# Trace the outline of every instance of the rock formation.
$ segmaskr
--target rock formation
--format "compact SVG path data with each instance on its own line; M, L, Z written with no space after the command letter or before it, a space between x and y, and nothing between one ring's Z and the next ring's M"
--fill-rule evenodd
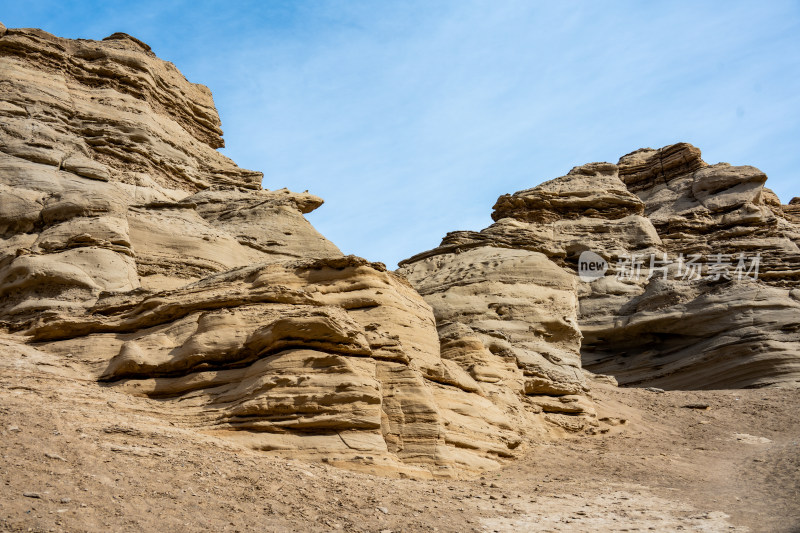
M514 250L462 257L476 263L504 263L490 282L497 295L475 292L462 273L433 277L458 307L451 314L475 316L468 326L458 322L437 332L432 309L406 280L379 264L344 255L302 217L323 203L309 193L261 190L261 173L241 169L216 150L223 145L219 120L208 88L188 82L173 65L160 60L140 41L120 33L98 41L61 39L39 30L4 29L0 38L0 76L5 92L0 112L0 326L3 331L2 358L28 357L40 362L58 378L68 375L131 394L170 423L224 436L260 450L319 458L352 466L362 463L418 475L455 476L494 467L523 451L530 442L596 426L580 368L575 277L540 254L533 256ZM472 311L476 300L491 307L488 314ZM537 275L517 275L518 268L540 270ZM514 324L515 332L498 326Z
M594 163L573 169L568 175L497 200L493 225L483 231L449 233L440 247L407 260L398 273L341 252L303 218L323 202L312 194L262 190L260 173L241 169L216 150L223 145L220 122L208 88L188 82L173 65L157 58L144 43L120 33L99 41L61 39L42 31L0 28L0 219L0 357L5 368L27 373L33 364L52 379L80 380L122 395L171 424L224 437L259 450L424 476L459 476L498 466L536 442L575 432L603 431L590 394L591 371L615 375L621 382L676 387L756 386L797 383L800 318L798 201L784 207L763 185L766 177L755 168L704 164L696 148L684 144L632 153L616 164ZM758 280L636 278L616 275L629 255L700 254L705 275L712 268L710 254L761 253L762 267ZM586 284L575 275L580 254L591 249L612 265L606 276ZM662 270L669 274L684 266L668 260Z
M767 177L755 167L705 164L697 147L682 143L656 150L642 149L622 157L618 164L594 163L572 169L569 174L528 190L500 197L494 207L494 224L479 232L465 231L449 233L438 248L403 261L401 269L434 309L444 348L453 328L467 328L480 338L487 351L496 336L510 340L519 361L520 352L539 361L535 370L526 369L547 392L567 396L580 392L580 351L585 369L614 376L621 384L652 385L667 388L730 388L800 385L800 230L797 199L784 206L764 184ZM577 281L579 256L588 250L600 255L610 266L605 276L586 282ZM566 380L564 370L574 369L574 380ZM554 375L561 388L546 381Z
M646 383L669 388L734 388L800 384L800 227L786 215L776 195L764 186L767 176L752 166L706 165L696 147L683 143L656 150L640 150L619 159L619 178L643 201L646 214L661 238L658 257L668 257L668 276L659 271L652 279L627 284L634 291L622 298L609 297L615 290L591 283L581 315L584 335L584 364L595 371L614 374L623 383ZM702 278L693 280L686 265L675 264L682 255L688 265L693 256L702 269ZM740 275L752 268L755 258L760 258L757 275ZM620 258L609 256L613 263Z

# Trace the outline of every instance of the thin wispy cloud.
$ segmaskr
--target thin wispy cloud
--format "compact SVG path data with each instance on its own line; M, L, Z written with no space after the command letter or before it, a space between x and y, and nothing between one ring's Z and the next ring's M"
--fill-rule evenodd
M264 187L308 190L326 199L326 206L308 216L317 228L345 251L390 264L436 245L447 231L487 226L491 207L497 195L529 187L567 172L572 166L595 160L614 160L635 148L688 141L702 148L707 161L759 166L784 202L800 192L794 170L800 166L800 6L795 2L753 3L609 3L463 2L252 2L230 8L221 3L150 3L135 7L57 8L54 16L44 4L7 10L0 17L8 26L40 26L59 35L100 38L114 31L126 31L148 42L161 57L173 61L191 80L210 86L223 119L228 155L243 166L265 172Z

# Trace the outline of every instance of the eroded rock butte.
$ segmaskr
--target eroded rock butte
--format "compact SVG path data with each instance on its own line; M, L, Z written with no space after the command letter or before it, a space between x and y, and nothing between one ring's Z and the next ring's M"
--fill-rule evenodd
M568 175L499 199L489 229L448 234L440 247L405 261L398 272L341 252L303 217L323 203L312 194L260 189L261 173L242 169L216 150L223 146L219 119L208 88L188 82L173 65L157 58L144 43L122 33L98 41L62 39L36 29L4 29L0 38L0 79L5 90L0 112L0 359L12 370L21 354L53 379L83 380L130 394L126 412L153 411L167 423L221 436L259 450L419 476L461 476L496 467L544 440L600 430L590 392L594 372L613 375L623 383L692 388L797 385L800 368L800 262L797 200L784 207L764 185L766 177L755 168L704 164L697 149L686 144L628 154L618 164L594 163L573 169ZM627 254L698 254L761 252L761 277L751 280L616 280L614 266ZM576 261L584 250L594 250L611 264L608 275L590 284L578 280Z

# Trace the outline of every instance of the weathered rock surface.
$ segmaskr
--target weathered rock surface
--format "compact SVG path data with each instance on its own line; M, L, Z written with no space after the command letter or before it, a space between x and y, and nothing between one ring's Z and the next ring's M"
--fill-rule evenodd
M4 80L3 101L0 105L2 136L0 147L3 153L27 161L49 165L90 179L121 182L142 187L154 185L193 192L214 185L232 185L260 190L262 173L241 169L216 149L224 146L220 122L208 87L188 82L173 64L158 59L146 44L125 34L114 34L101 41L61 39L38 29L8 29L0 41L0 74Z
M597 432L598 423L582 363L627 383L652 383L667 387L752 386L795 383L797 374L798 288L796 202L784 207L763 185L765 177L755 169L704 165L697 150L687 145L634 152L617 164L595 163L575 168L566 176L497 200L493 225L480 232L451 232L439 248L406 260L399 274L339 251L303 218L323 202L312 194L261 190L259 173L241 169L215 150L222 145L220 123L208 89L191 83L134 38L118 33L101 42L63 40L41 31L9 29L0 38L0 79L7 90L0 111L0 318L5 347L51 368L53 376L87 381L148 403L165 422L234 440L258 450L425 476L455 476L498 466L535 442L572 432ZM720 245L722 253L760 250L769 271L756 281L617 279L615 265L631 253L704 253ZM612 262L609 276L587 285L575 275L579 255L590 249Z
M621 180L644 201L646 213L662 240L655 261L661 260L649 281L650 258L645 256L641 280L602 281L589 284L582 302L581 324L584 337L584 365L595 371L614 374L621 383L646 383L667 388L730 388L774 385L797 386L800 382L800 306L797 289L800 284L800 251L797 247L799 226L786 213L777 196L764 186L767 176L752 166L735 167L725 163L706 165L696 147L683 143L656 150L639 150L620 159L618 166ZM699 279L695 279L687 265L694 259L699 268ZM595 250L616 265L623 258ZM746 275L758 256L758 272ZM626 286L627 295L621 296L620 284Z
M614 376L621 384L645 384L668 388L725 388L800 385L800 255L797 199L784 206L765 185L766 176L756 168L703 163L698 149L683 142L657 150L642 149L622 157L618 164L594 163L574 168L568 175L498 199L492 217L496 222L480 232L466 231L449 233L438 248L407 259L401 269L434 309L444 346L453 323L485 332L483 322L498 308L504 314L492 324L495 334L516 336L511 344L545 355L553 344L560 346L560 369L580 368L579 349L585 369ZM591 282L577 282L578 261L584 250L597 253L610 264L607 274ZM450 287L437 281L445 276L460 280L458 284L474 286L472 302L450 298ZM547 274L547 280L574 279L574 290L564 281L561 298L549 296L541 274L559 269L560 275ZM523 313L501 299L504 291L491 286L495 278L526 307L532 303L538 314ZM566 345L557 321L573 321L578 325ZM548 383L547 390L553 394L576 394ZM512 256L518 263L506 269L503 265ZM513 271L513 282L503 278L506 270ZM567 304L571 290L579 304ZM562 373L555 382L570 383ZM475 261L474 257L505 259ZM528 285L533 296L519 288Z
M442 358L453 362L470 375L509 416L515 413L526 413L526 405L534 405L544 411L546 419L571 431L583 429L591 425L594 412L590 401L560 402L568 398L577 399L588 391L580 361L580 333L577 321L576 279L573 275L551 261L543 253L482 245L459 252L447 252L405 264L401 270L433 308L440 337Z
M357 257L345 256L303 218L323 202L311 194L260 190L261 174L241 169L215 150L222 146L220 123L208 89L188 82L171 64L158 60L144 43L118 33L101 42L63 40L38 30L9 29L0 39L0 80L6 89L0 115L0 326L7 334L7 349L32 354L67 375L158 403L157 415L170 423L235 440L259 450L325 459L342 464L370 463L388 471L452 477L495 467L524 450L531 441L586 428L592 416L578 354L577 304L574 277L542 256L505 251L496 277L478 291L455 276L433 276L468 315L475 297L494 307L467 328L456 323L440 338L431 308L403 277ZM516 268L546 268L536 280L515 277ZM474 257L475 262L496 261L493 257ZM505 323L515 325L518 331L502 331ZM524 321L538 320L535 331Z

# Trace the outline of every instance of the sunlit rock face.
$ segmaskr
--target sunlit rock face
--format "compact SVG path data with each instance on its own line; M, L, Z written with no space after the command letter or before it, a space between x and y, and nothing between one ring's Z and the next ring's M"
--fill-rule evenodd
M479 338L487 350L498 336L509 342L520 373L525 374L523 360L532 354L553 364L559 373L527 368L541 388L525 386L526 394L545 393L566 396L580 393L579 367L615 377L621 384L700 389L798 385L800 376L800 231L795 200L784 206L764 184L767 177L756 168L704 163L697 148L683 142L657 150L642 149L622 157L618 164L593 163L572 169L567 175L498 199L492 217L496 222L480 232L464 231L449 233L439 247L406 260L401 269L435 311L445 357L449 331L464 327ZM600 256L609 267L603 276L579 282L580 256L588 250ZM558 358L549 357L557 348Z
M645 257L644 275L638 280L628 279L618 266L626 264L619 255L605 254L618 276L583 286L581 305L584 363L592 371L614 374L621 383L658 385L667 388L695 388L702 389L774 386L799 386L800 374L800 230L791 205L782 206L776 195L764 186L767 177L755 167L705 164L698 149L684 142L657 150L642 149L622 157L618 163L620 179L643 201L647 218L651 221L660 239L651 279L645 279L650 273L650 257ZM692 262L698 266L696 275L688 266Z
M0 322L4 335L3 357L34 357L61 379L88 380L131 399L129 405L108 404L124 418L145 406L168 423L215 434L265 452L324 459L335 464L423 476L462 476L493 468L524 452L532 442L594 427L578 353L577 303L573 276L541 254L531 256L505 249L503 257L474 257L469 261L502 263L491 282L497 295L490 297L447 275L438 280L467 314L475 297L495 307L471 327L437 328L433 310L405 278L376 263L343 254L303 218L323 202L312 194L262 190L260 173L241 169L216 150L223 145L219 119L208 88L188 82L173 65L157 58L144 43L121 33L99 41L61 39L39 30L3 29L0 39L0 79L4 97L0 107ZM542 270L536 280L520 280L519 293L508 290L516 268ZM497 326L511 318L519 331L504 333ZM528 333L527 318L536 322L536 333Z
M135 38L117 33L103 41L65 40L39 30L0 29L0 244L0 356L11 374L32 368L7 361L17 356L47 371L48 379L80 380L130 401L105 404L124 418L142 410L189 430L214 434L265 453L324 459L344 466L420 476L465 476L496 467L549 438L600 431L585 367L623 381L679 387L750 386L796 383L798 338L797 202L783 207L763 185L765 176L751 167L707 166L689 144L635 152L615 164L595 163L575 168L566 176L499 199L489 229L448 234L440 247L407 260L398 272L339 251L304 219L323 202L312 194L260 189L261 173L241 169L217 151L222 145L220 122L208 89L190 82ZM762 252L761 276L756 280L680 280L619 277L621 260L632 254L701 254L703 266L716 253ZM587 284L576 275L580 254L591 249L610 264L606 275Z

